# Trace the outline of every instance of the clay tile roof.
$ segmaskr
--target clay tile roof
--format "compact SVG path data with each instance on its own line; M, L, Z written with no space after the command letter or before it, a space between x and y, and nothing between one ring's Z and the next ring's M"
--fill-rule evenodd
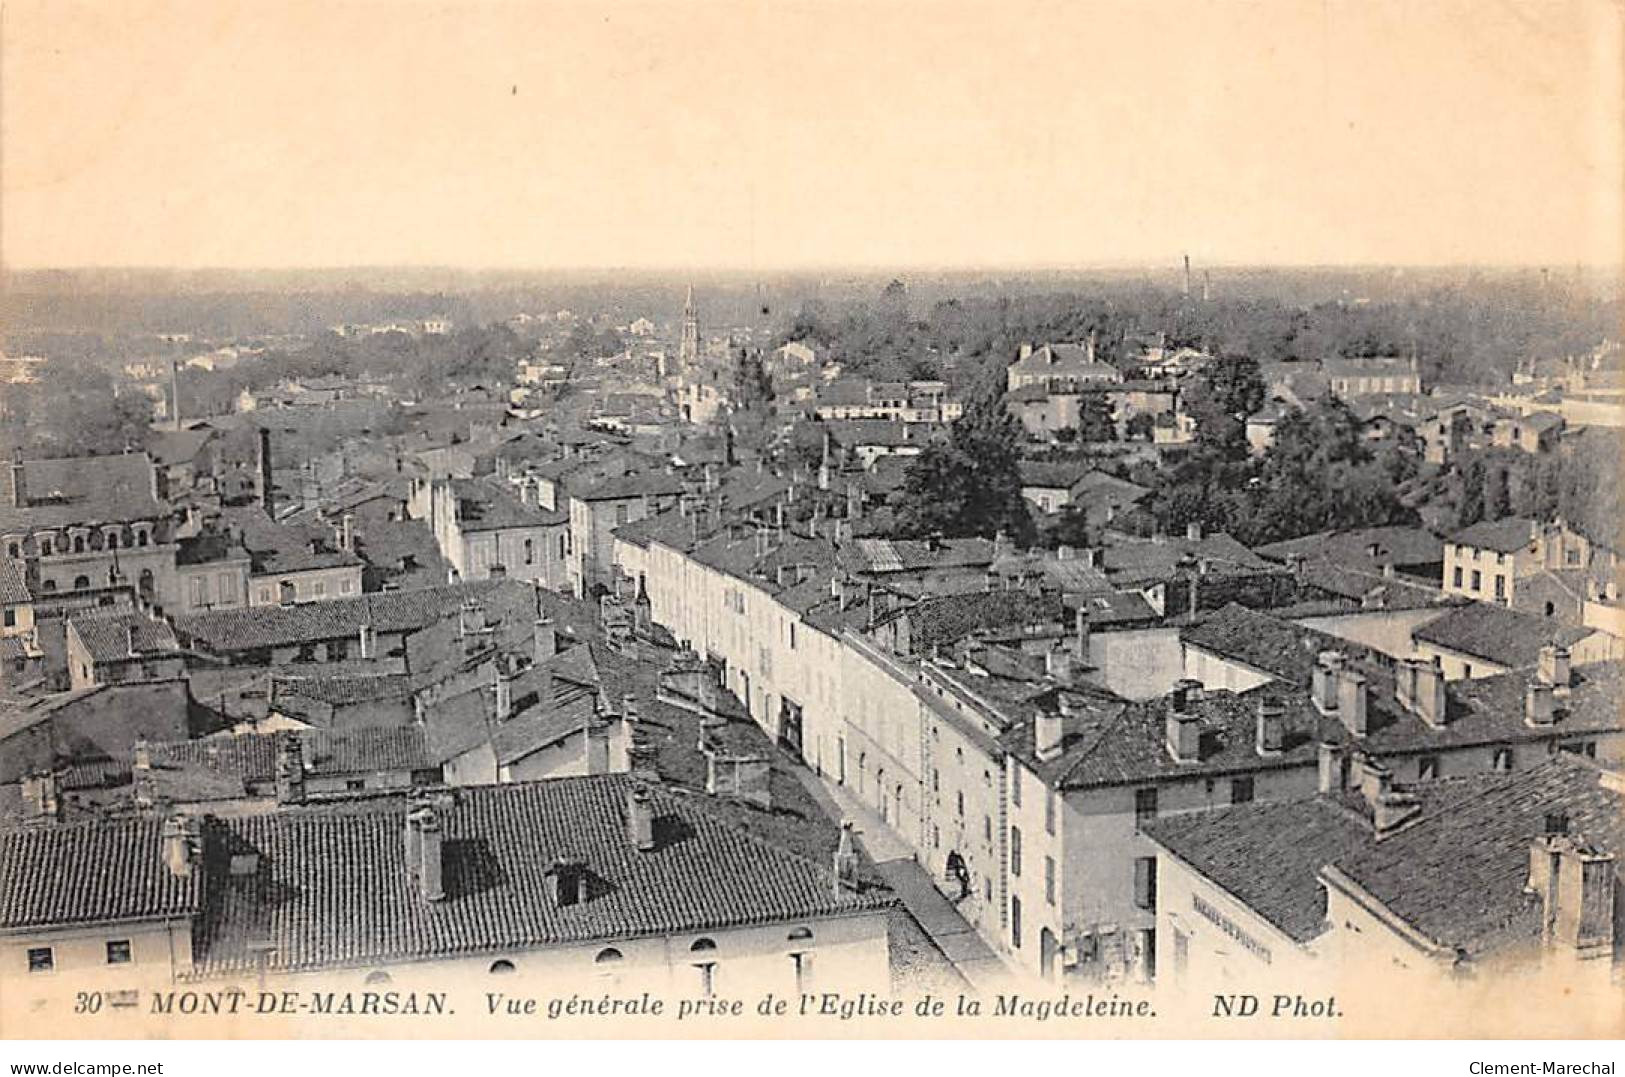
M429 902L416 893L403 863L401 832L406 805L397 799L368 810L302 809L215 823L212 846L256 849L262 853L260 878L234 878L212 869L208 910L197 930L195 952L199 975L225 975L255 967L257 943L269 943L272 968L294 970L473 954L503 954L534 947L797 920L885 909L891 901L883 891L836 893L829 868L749 836L696 798L660 791L651 794L658 847L641 852L628 840L624 820L628 778L612 775L462 789L443 817L445 900ZM545 874L556 857L567 852L583 859L587 874L584 900L562 908L551 899Z
M106 456L24 461L24 476L29 505L23 508L14 507L10 466L0 466L0 531L156 519L166 516L168 511L153 495L153 464L144 452Z
M1529 546L1534 538L1534 523L1527 519L1514 517L1495 521L1484 521L1465 528L1449 536L1449 541L1455 544L1507 553L1517 552Z
M22 564L8 557L0 557L0 605L20 604L30 602L33 597L26 585Z
M134 649L142 656L176 654L180 648L174 632L167 623L130 612L76 615L68 621L95 662L110 662L126 660L131 657L129 631L134 630Z
M1589 628L1565 626L1537 616L1486 603L1475 603L1452 610L1442 617L1418 628L1413 633L1414 639L1511 668L1529 667L1536 663L1542 646L1550 643L1568 647L1593 633Z
M161 820L156 818L26 829L0 833L0 927L11 929L88 923L189 917L199 909L202 898L202 872L185 879L174 877L162 860Z

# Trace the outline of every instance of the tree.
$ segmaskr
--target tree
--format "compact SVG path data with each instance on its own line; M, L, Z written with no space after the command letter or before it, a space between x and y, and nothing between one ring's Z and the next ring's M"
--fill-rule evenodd
M1154 435L1155 421L1153 415L1147 412L1138 412L1129 417L1125 424L1124 432L1125 440L1134 441L1151 441Z
M977 396L951 428L948 444L930 446L917 457L906 473L897 508L898 533L905 537L927 537L938 533L946 537L992 536L1002 531L1019 544L1031 545L1037 532L1022 491L1018 465L1019 429L996 393Z
M1076 503L1070 503L1043 529L1042 544L1049 548L1064 546L1083 548L1090 546L1092 537L1087 523L1085 507Z
M1246 357L1231 357L1212 364L1196 380L1191 390L1185 394L1184 408L1196 421L1196 439L1199 450L1225 459L1236 460L1245 457L1249 450L1245 432L1245 419L1263 406L1265 387L1256 362Z
M1105 393L1091 392L1080 394L1080 411L1076 437L1078 441L1085 443L1115 442L1117 433L1110 402Z

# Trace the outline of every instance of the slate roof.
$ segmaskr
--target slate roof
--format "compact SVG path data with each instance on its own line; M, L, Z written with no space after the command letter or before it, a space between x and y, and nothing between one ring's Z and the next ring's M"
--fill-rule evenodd
M177 635L219 653L224 653L354 636L364 624L381 633L412 632L426 627L444 616L456 614L465 600L481 598L506 582L487 580L430 588L372 593L358 596L286 606L271 606L215 610L178 616L173 621Z
M541 946L713 929L881 910L891 905L883 892L837 893L828 868L752 838L714 814L702 800L661 790L651 794L658 848L643 853L628 841L624 817L628 778L614 775L462 789L443 820L445 900L430 902L417 894L403 862L402 830L406 805L394 800L371 810L304 809L216 822L208 832L211 851L243 846L262 852L259 878L234 878L211 866L207 909L196 932L195 958L200 976L227 974L256 968L255 942L269 942L273 970L296 970L477 954L505 954ZM550 897L546 871L561 853L583 858L587 873L585 900L561 908Z
M29 505L21 509L14 505L10 464L0 465L0 531L159 519L168 515L168 508L154 498L152 461L144 452L117 455L24 461L24 476Z
M170 624L132 612L119 612L108 614L81 614L71 617L69 623L81 640L93 661L98 663L125 661L131 658L129 630L134 630L134 647L141 656L179 654L180 646Z
M1513 517L1494 521L1484 521L1474 524L1451 535L1448 540L1454 544L1507 553L1514 553L1529 547L1534 540L1537 525L1529 519Z
M1549 643L1569 647L1593 633L1591 628L1566 626L1541 617L1516 611L1491 603L1473 603L1458 608L1414 630L1412 638L1513 669L1533 666L1538 660L1540 648Z
M203 892L201 871L184 880L171 874L161 856L161 820L153 818L111 822L103 821L0 832L0 928L11 929L188 917L200 909Z
M1566 813L1569 833L1601 852L1625 854L1625 796L1603 785L1597 768L1561 755L1542 765L1513 773L1485 790L1374 845L1336 857L1326 878L1335 886L1340 876L1351 880L1413 928L1446 950L1461 949L1474 959L1510 948L1539 945L1542 913L1540 898L1523 891L1529 868L1529 842L1544 833L1547 814Z

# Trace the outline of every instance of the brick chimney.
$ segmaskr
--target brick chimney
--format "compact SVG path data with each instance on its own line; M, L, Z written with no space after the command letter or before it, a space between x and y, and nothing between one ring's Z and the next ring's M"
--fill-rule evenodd
M1177 763L1193 763L1201 761L1200 742L1202 727L1200 719L1190 708L1192 700L1187 680L1176 683L1168 701L1165 724L1165 743L1170 756Z
M1569 686L1571 675L1569 649L1552 644L1546 644L1539 650L1538 675L1540 680L1549 685L1565 689Z
M494 717L497 722L506 722L512 715L512 692L511 683L500 657L493 663Z
M1617 886L1614 855L1598 852L1568 834L1539 836L1530 845L1530 875L1525 889L1541 898L1543 936L1548 945L1569 950L1578 958L1611 958L1614 947L1614 910Z
M405 817L404 836L405 859L408 875L417 886L420 896L427 901L442 901L446 895L444 887L444 847L442 823L439 810L433 801L421 800L414 803Z
M172 875L178 878L190 878L200 862L202 850L201 824L195 817L174 815L165 819L161 833L163 862Z
M1060 756L1064 740L1064 716L1059 709L1052 711L1046 708L1038 711L1034 724L1035 754L1040 762L1050 762Z
M1525 720L1527 725L1534 727L1549 727L1556 722L1555 699L1555 688L1550 684L1537 678L1529 683L1526 690Z
M641 852L651 852L657 847L654 829L654 809L649 791L641 782L634 782L629 785L627 796L627 837L632 846Z
M1339 670L1337 682L1337 713L1350 736L1357 738L1364 738L1369 731L1367 704L1369 695L1365 676L1357 670L1349 668Z
M1257 754L1263 757L1272 757L1280 755L1285 748L1286 726L1286 708L1277 700L1261 696L1257 705L1255 746Z
M858 889L858 859L852 821L843 819L837 848L834 854L834 891L837 898Z
M557 628L551 619L543 617L536 620L534 624L534 662L539 665L557 653Z
M275 783L278 803L295 804L303 802L305 798L305 772L301 740L295 732L284 732L276 737L276 758Z
M341 545L343 550L353 552L355 547L353 526L354 518L352 513L345 512L342 517L341 528Z

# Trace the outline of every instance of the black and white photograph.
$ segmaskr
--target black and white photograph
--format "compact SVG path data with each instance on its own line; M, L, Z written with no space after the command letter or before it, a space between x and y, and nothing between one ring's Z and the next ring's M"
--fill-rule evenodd
M1625 17L1606 0L871 0L219 0L5 0L0 29L0 1058L19 1063L113 1060L147 1074L161 1053L92 1054L98 1041L644 1039L1615 1040L1625 1033L1625 537L1620 508L1625 392ZM1481 1048L1471 1073L1614 1073L1607 1051L1519 1056ZM411 1065L412 1045L380 1042L351 1066Z

